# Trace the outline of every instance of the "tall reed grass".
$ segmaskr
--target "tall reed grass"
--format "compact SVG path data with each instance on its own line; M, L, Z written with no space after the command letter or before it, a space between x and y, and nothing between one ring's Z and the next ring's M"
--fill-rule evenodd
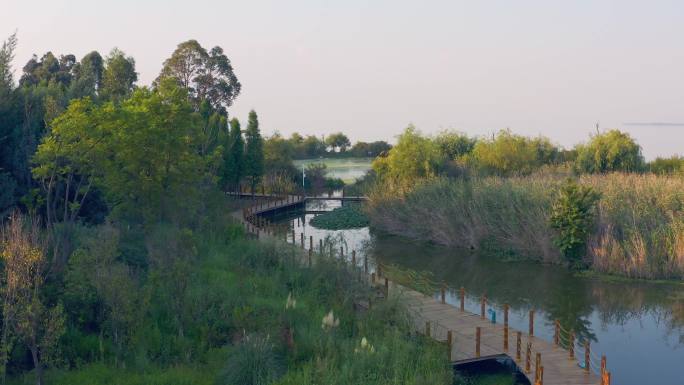
M371 201L368 207L372 225L387 232L450 246L477 248L489 248L548 263L561 263L564 258L553 240L557 235L549 223L553 202L557 199L564 177L550 174L536 174L531 176L510 178L437 179L420 185L405 195L399 197L378 185L371 193ZM681 279L684 275L684 178L677 176L664 176L616 173L580 177L579 183L589 186L602 195L597 205L596 219L588 240L585 261L596 271L636 278L657 279Z

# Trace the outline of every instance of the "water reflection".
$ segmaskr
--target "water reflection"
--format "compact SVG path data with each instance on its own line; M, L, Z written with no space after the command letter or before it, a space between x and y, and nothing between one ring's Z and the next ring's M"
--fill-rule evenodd
M401 238L372 233L368 228L349 230L331 231L318 229L308 224L315 214L300 212L280 214L272 219L287 226L287 232L295 231L299 243L299 234L304 233L307 241L311 235L316 243L329 236L344 237L346 259L352 250L356 250L359 263L364 255L369 257L370 267L375 260L433 274L435 279L446 282L450 287L446 300L455 305L459 303L458 288L462 286L468 291L466 306L471 312L479 312L479 298L486 293L498 320L503 320L502 306L505 302L511 306L510 325L519 330L528 330L528 310L535 309L535 335L552 341L554 320L559 320L565 329L574 330L579 340L590 340L595 357L606 354L614 385L641 385L656 382L668 385L684 385L684 286L641 282L607 282L596 279L577 277L562 268L522 262L503 263L495 258L467 250L453 249L418 243ZM341 205L340 201L312 201L307 203L307 211L325 211Z

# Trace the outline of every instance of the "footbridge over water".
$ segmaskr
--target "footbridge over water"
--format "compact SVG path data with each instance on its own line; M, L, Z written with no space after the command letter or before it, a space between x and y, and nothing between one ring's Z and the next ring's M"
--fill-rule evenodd
M477 361L501 358L510 358L533 385L610 385L611 377L606 365L606 358L593 352L588 340L580 341L572 330L566 330L559 321L553 322L553 340L547 340L536 336L534 328L534 309L529 312L529 328L525 331L512 329L508 322L509 305L503 304L503 323L497 323L486 316L488 301L485 295L480 300L480 314L470 312L465 309L465 288L451 289L441 283L433 283L438 289L434 295L426 295L411 288L411 283L404 278L395 278L380 263L370 267L367 257L357 260L355 250L345 255L344 250L324 249L323 241L319 240L317 250L315 240L310 236L307 243L302 232L298 240L297 234L286 232L284 239L278 228L260 214L302 204L312 197L292 195L278 197L273 195L233 194L236 196L254 198L253 204L232 214L243 224L247 232L258 239L277 239L288 242L301 249L301 263L311 265L318 258L336 257L344 261L348 267L357 271L361 277L380 292L382 298L397 296L405 303L416 331L445 344L446 352L450 361L455 365ZM455 306L446 302L446 292L457 293L460 303ZM334 199L365 200L365 197L335 197L314 199Z

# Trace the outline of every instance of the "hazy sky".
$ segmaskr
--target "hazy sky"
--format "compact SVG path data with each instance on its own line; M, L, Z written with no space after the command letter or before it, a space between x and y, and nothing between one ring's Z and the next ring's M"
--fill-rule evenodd
M583 0L358 1L354 0L327 1L89 0L1 0L3 13L0 25L0 39L18 29L19 45L14 63L19 70L34 53L74 54L79 58L93 49L105 54L116 46L135 58L142 85L150 84L179 41L196 38L204 47L223 46L244 89L229 113L244 120L249 109L256 109L265 132L320 134L343 130L354 140L392 139L411 122L427 134L451 128L475 135L488 135L504 127L526 135L544 134L565 147L587 139L598 120L601 129L620 128L629 131L642 144L646 157L684 152L684 126L626 126L630 122L684 123L684 0L617 1Z

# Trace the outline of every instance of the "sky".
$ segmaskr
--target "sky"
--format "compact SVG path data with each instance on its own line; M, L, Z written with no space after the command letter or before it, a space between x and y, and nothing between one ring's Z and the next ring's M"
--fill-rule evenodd
M117 47L135 58L141 86L150 84L179 42L194 38L206 48L221 46L229 58L244 89L228 113L245 121L249 109L256 109L266 135L278 130L283 136L296 132L320 135L343 130L353 140L393 140L410 123L429 135L449 128L478 136L489 136L502 129L529 136L543 135L566 147L588 140L590 133L616 128L629 132L641 144L646 158L684 153L684 2L680 0L529 0L371 1L349 0L327 1L272 0L226 1L192 0L0 0L3 15L0 24L0 40L17 30L19 42L14 64L18 72L34 53L75 54L78 58L95 49L104 54ZM667 123L658 125L629 123Z

